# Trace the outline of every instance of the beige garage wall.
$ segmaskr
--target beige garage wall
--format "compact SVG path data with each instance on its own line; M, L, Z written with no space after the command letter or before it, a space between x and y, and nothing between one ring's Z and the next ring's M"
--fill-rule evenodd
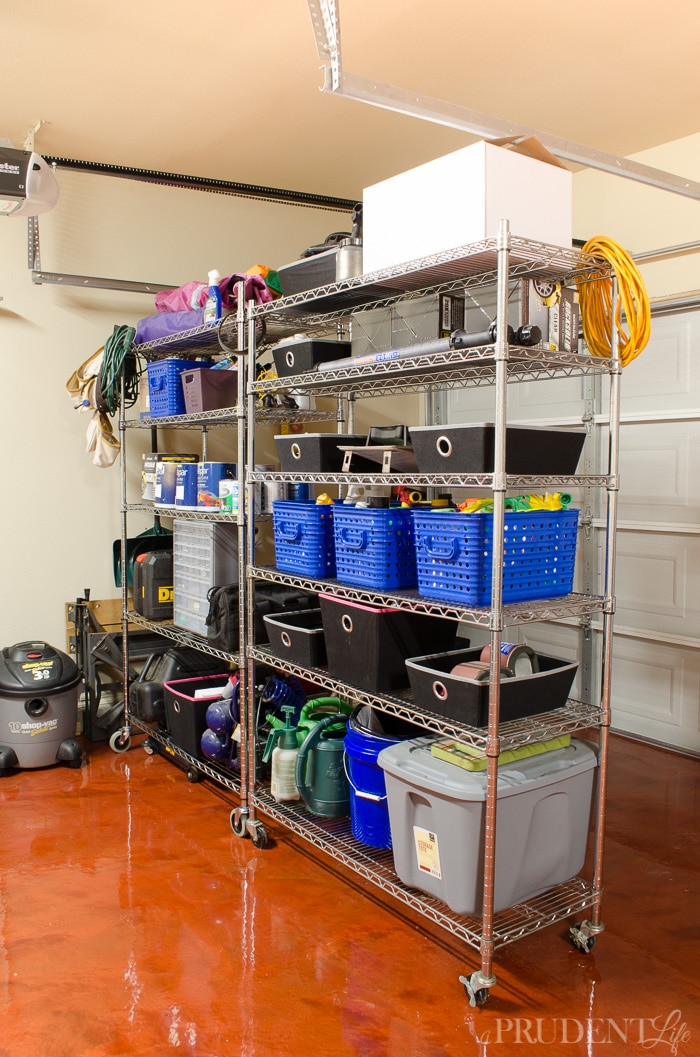
M44 639L60 647L65 641L64 605L90 588L93 598L117 597L112 568L112 542L120 533L120 493L118 468L98 469L84 450L88 419L73 410L64 386L72 371L101 346L116 324L132 324L155 310L151 296L32 283L28 262L26 219L1 218L0 223L0 420L2 432L2 516L0 520L0 573L1 577L0 648L27 639ZM261 262L275 267L295 259L306 246L320 242L330 231L347 229L350 220L345 214L154 186L124 179L60 172L61 197L55 210L39 219L42 269L174 285L194 279L205 281L208 269L216 267L225 275ZM149 447L149 431L129 431L129 451ZM134 480L139 470L137 458L131 461Z
M593 235L607 235L619 242L633 256L654 250L700 241L700 202L635 183L629 180L588 170L574 175L574 233L583 240ZM658 263L644 263L640 265L650 297L659 298L700 290L700 253L696 252ZM700 133L632 156L636 161L696 181L700 181Z

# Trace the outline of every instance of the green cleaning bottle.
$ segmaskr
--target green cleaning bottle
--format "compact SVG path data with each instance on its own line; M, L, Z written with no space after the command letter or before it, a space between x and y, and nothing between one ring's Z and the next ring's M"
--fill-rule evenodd
M286 718L284 726L270 730L263 755L263 762L271 762L271 794L277 802L300 800L300 794L295 781L296 760L298 755L297 730L291 726L291 717L295 710L294 705L281 706Z

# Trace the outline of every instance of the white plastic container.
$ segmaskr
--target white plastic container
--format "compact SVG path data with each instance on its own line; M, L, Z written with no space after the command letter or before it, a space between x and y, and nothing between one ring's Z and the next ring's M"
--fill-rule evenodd
M572 244L572 173L565 169L483 140L368 187L363 191L363 270L366 274L488 238L496 238L500 219L508 219L511 235L570 249Z
M177 626L203 636L207 634L206 618L209 610L208 592L212 586L238 583L238 553L237 526L229 523L198 521L175 518L173 524L173 623Z
M431 738L418 738L393 745L379 753L378 761L385 773L395 870L400 880L441 900L457 913L481 915L483 908L483 850L486 792L486 772L471 772L430 755ZM504 765L499 769L497 811L494 900L494 911L510 907L575 876L584 863L589 826L596 755L589 743L573 739L568 747Z

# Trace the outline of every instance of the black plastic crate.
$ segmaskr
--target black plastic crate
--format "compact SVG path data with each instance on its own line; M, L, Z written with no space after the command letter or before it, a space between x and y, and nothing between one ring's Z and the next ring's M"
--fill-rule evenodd
M454 667L464 662L479 660L482 647L475 649L465 649L409 658L405 663L416 706L452 720L479 727L488 724L489 684L450 673ZM538 654L537 658L540 670L529 675L501 679L499 721L504 722L551 711L565 705L578 667L577 663Z
M165 696L165 683L181 678L199 676L221 670L220 659L188 647L174 647L163 644L152 650L138 678L131 683L129 690L129 708L137 718L148 723L155 722L163 724L165 720L164 702ZM132 654L134 636L141 633L129 632L129 649Z

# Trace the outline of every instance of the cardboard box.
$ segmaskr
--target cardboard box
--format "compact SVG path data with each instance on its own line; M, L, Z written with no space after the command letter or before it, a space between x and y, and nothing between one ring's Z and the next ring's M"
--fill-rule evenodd
M561 166L535 139L508 145L482 141L363 189L363 257L365 274L496 236L501 218L509 221L511 234L558 247L572 248L572 174Z

